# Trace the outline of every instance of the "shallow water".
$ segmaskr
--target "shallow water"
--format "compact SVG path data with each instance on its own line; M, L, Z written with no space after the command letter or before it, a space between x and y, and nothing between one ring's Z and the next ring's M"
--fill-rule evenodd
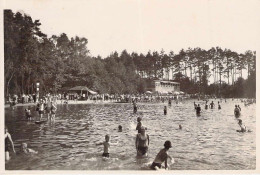
M172 106L168 106L168 114L163 116L163 106L168 103L142 103L138 104L138 113L133 115L132 104L79 104L59 105L58 108L55 122L48 122L40 125L33 122L19 121L23 116L25 107L17 107L12 110L9 108L5 108L5 122L11 134L17 151L19 151L21 142L26 142L29 147L40 152L36 155L23 155L19 154L15 155L11 154L11 160L6 163L6 170L100 170L146 170L164 144L165 140L170 140L173 146L169 151L169 155L175 158L175 163L169 166L171 170L228 170L255 169L256 165L256 144L255 135L256 123L255 104L245 107L240 101L228 99L226 103L223 100L221 110L215 109L204 110L204 101L199 101L202 106L202 113L200 117L196 116L192 100L183 101L181 104L172 104ZM150 143L148 157L140 159L136 157L135 143L136 129L136 119L139 115L143 117L142 124L148 128L147 133L150 137ZM236 120L233 114L234 104L239 104L242 108L242 116L240 117L244 123L252 132L244 133L235 132L239 128ZM106 134L110 134L110 141L118 144L110 147L110 160L102 160L103 146L95 146L95 143L103 141ZM118 124L123 126L123 132L117 132ZM32 108L33 114L37 116L33 106ZM179 131L179 123L183 128ZM213 102L217 105L217 100Z

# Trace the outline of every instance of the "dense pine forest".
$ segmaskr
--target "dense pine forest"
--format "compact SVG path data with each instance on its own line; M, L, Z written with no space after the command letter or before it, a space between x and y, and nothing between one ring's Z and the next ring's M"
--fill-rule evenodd
M128 53L126 49L120 53L114 52L104 58L91 56L91 52L88 49L88 39L77 36L70 38L64 33L58 36L54 35L50 37L43 33L40 28L41 24L39 20L33 20L29 15L18 13L14 13L10 10L4 10L4 59L5 95L10 94L35 93L35 83L40 82L42 92L48 92L55 93L64 91L72 86L85 85L99 93L121 94L132 93L144 93L154 79L168 79L173 76L174 81L181 82L181 91L194 94L196 93L214 95L225 97L255 97L256 91L256 52L249 50L243 53L238 53L227 48L213 47L209 50L205 50L201 48L191 48L181 50L177 53L172 52L166 53L163 49L160 51L150 51L144 54L134 53Z

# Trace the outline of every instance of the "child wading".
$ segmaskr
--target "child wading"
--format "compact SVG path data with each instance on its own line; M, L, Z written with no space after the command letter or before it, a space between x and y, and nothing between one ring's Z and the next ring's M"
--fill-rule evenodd
M165 162L165 169L169 169L168 168L167 160L168 158L172 160L172 158L168 155L168 151L172 146L170 141L166 141L164 144L164 148L160 150L160 152L158 153L151 166L151 169L156 170L160 169L162 167L162 163Z
M138 124L137 122L136 130L138 130L138 133L141 133L141 129L142 125L141 121L142 119L143 118L139 117L137 119Z
M102 155L102 157L104 157L109 158L110 156L109 155L109 151L110 145L115 145L117 144L112 144L108 141L110 141L110 136L108 135L105 136L105 141L101 143L95 144L98 145L104 145L104 151Z

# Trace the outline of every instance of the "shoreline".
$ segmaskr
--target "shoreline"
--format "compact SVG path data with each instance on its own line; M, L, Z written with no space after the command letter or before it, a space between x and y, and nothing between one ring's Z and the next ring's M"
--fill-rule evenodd
M119 103L121 102L111 101L98 101L90 100L80 101L70 100L69 99L68 104L108 104L115 103ZM36 106L37 103L19 103L14 106L14 107L27 106ZM58 105L62 105L65 104L63 99L62 101L60 100L56 100L56 104ZM10 108L10 104L5 104L5 108ZM61 103L62 102L64 103Z

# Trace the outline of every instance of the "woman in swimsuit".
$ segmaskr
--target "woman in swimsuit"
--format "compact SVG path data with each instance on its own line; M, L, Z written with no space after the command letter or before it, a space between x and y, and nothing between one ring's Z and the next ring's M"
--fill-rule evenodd
M5 127L5 135L4 133L5 139L5 158L6 162L8 160L10 160L9 153L10 149L9 151L9 143L11 143L12 149L15 154L15 151L14 146L10 133L8 131L7 127Z
M142 126L140 130L141 132L142 133L138 133L136 137L136 143L137 155L143 156L145 155L146 157L147 153L149 144L149 135L145 134L145 127Z

